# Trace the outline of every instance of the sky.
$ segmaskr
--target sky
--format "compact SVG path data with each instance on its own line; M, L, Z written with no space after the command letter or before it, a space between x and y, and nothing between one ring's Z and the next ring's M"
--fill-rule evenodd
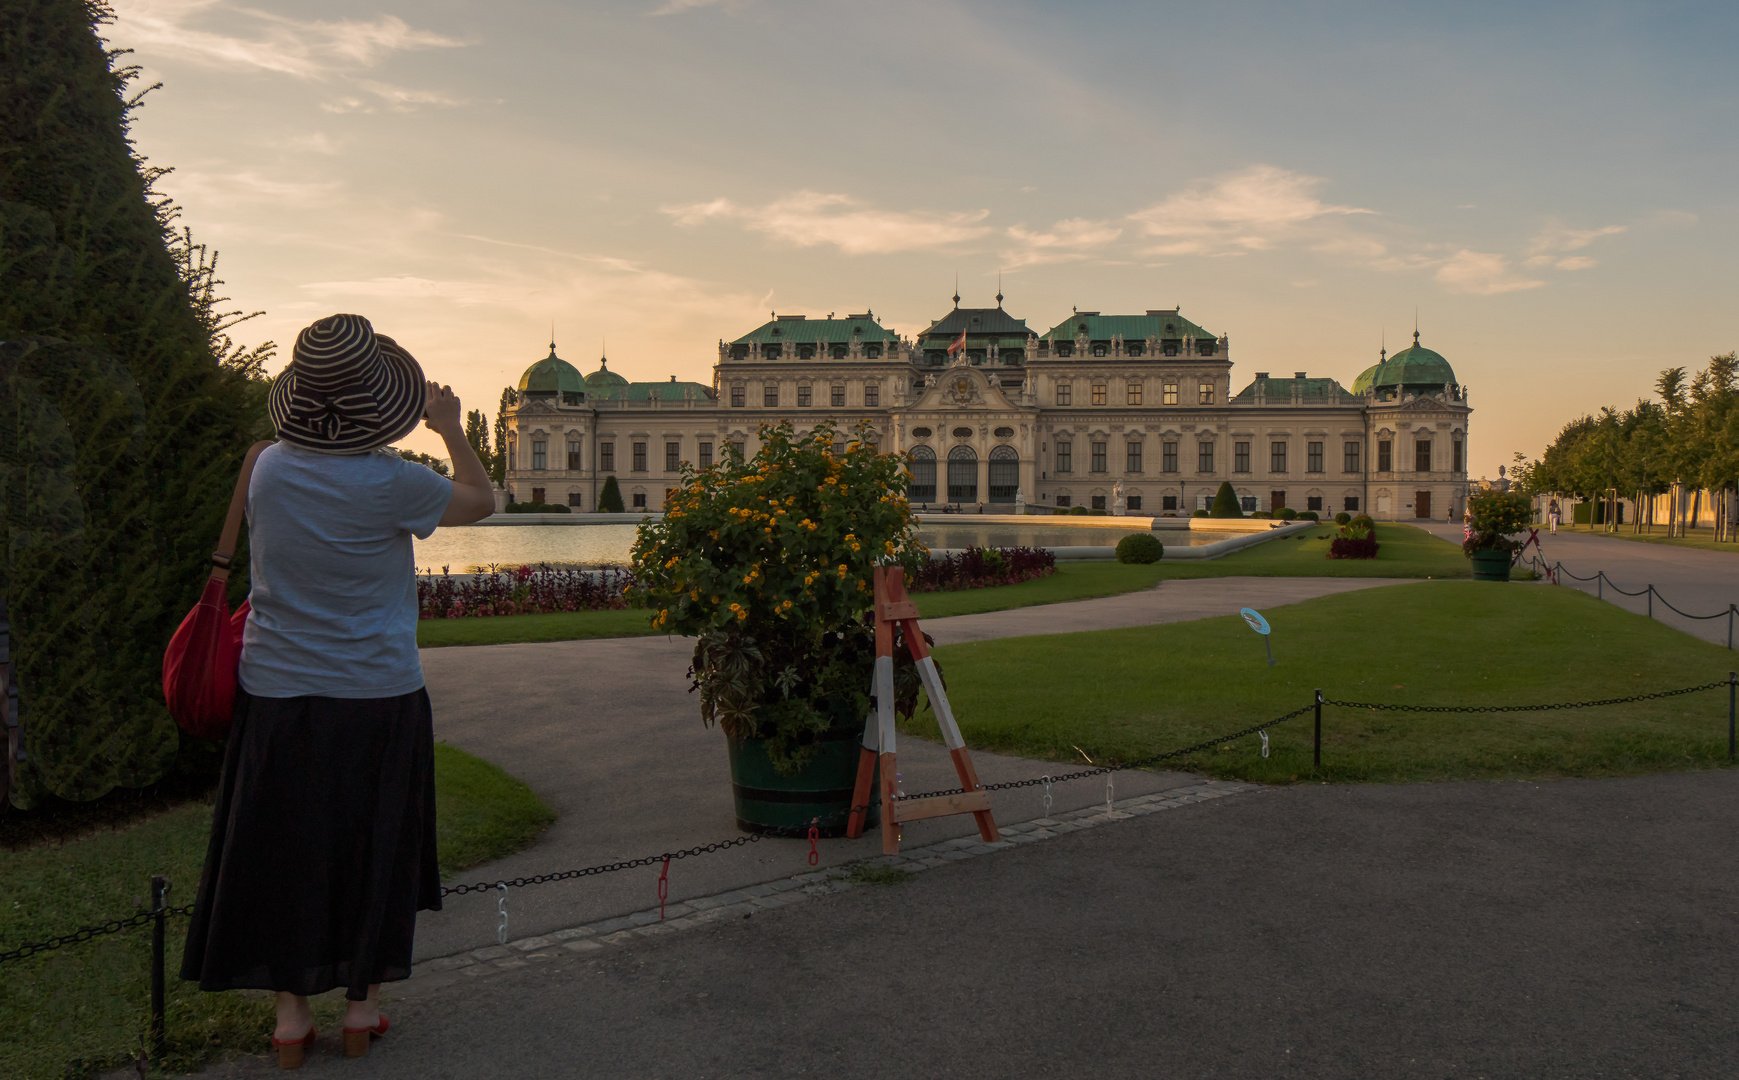
M335 311L363 313L473 406L494 414L501 392L549 347L587 373L602 353L627 378L710 381L718 346L780 313L874 312L891 329L915 335L953 305L991 306L1000 283L1008 310L1042 333L1077 308L1115 313L1169 307L1229 339L1235 389L1260 370L1353 378L1413 335L1448 358L1470 395L1470 474L1491 476L1518 451L1535 457L1568 420L1650 395L1657 371L1739 348L1739 64L1739 5L1708 3L963 3L952 0L623 0L603 3L112 0L118 19L104 32L158 88L137 115L133 136L199 241L215 247L234 308L266 313L239 328L239 341L276 340L281 368L299 327ZM439 453L439 438L421 430L404 445Z

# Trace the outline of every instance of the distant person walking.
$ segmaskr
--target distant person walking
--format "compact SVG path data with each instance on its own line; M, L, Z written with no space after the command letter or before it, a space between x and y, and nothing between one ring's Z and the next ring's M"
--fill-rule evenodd
M274 1045L282 1068L297 1068L316 1036L307 996L344 986L349 1003L343 1023L346 1054L360 1057L388 1027L378 1008L379 984L409 977L416 911L441 907L435 849L432 716L416 645L417 608L412 537L426 538L439 526L469 524L492 513L491 481L463 434L459 401L450 389L428 381L410 354L357 315L333 315L299 333L291 362L269 390L269 410L280 441L261 452L247 492L251 593L238 673L238 692L207 853L181 971L204 990L260 989L277 991ZM454 469L451 481L386 449L424 420L445 442Z
M1558 528L1561 513L1558 501L1554 497L1549 504L1548 518L1550 529L1550 535L1556 535Z

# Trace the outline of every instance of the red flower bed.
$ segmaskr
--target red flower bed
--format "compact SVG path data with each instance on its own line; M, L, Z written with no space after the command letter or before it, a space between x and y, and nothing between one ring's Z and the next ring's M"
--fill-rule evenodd
M587 610L614 610L628 607L624 592L636 582L631 571L612 568L596 571L554 569L542 564L535 569L527 565L507 570L491 566L486 572L459 579L453 578L444 566L441 575L419 575L417 585L420 619L500 616Z
M909 575L908 590L912 592L954 591L1013 584L1055 574L1055 557L1052 551L1027 547L1005 548L970 547L958 555L932 556L928 563Z
M1370 559L1376 557L1379 545L1374 536L1359 538L1340 537L1332 539L1328 556L1332 559Z

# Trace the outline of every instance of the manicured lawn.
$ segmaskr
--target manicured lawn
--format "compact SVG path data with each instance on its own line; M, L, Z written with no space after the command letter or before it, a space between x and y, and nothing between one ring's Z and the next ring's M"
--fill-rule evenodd
M968 590L919 593L912 596L924 618L936 618L1115 595L1152 587L1167 576L1164 563L1142 565L1111 562L1061 562L1054 575L1014 585Z
M423 648L640 636L655 634L645 610L623 610L585 611L483 618L425 619L418 622L418 645Z
M5 965L0 983L0 1014L6 1024L0 1038L0 1076L25 1080L70 1075L120 1066L136 1053L148 1017L149 927L131 930ZM0 923L0 951L112 918L127 917L147 903L149 876L161 872L172 882L168 903L175 908L194 901L210 827L211 806L196 802L124 828L104 831L61 844L0 855L0 892L6 916ZM530 789L494 766L448 746L436 746L438 842L444 876L528 845L554 816ZM274 1020L269 995L201 992L176 977L188 920L171 918L167 935L169 1065L185 1071L234 1050L262 1051ZM342 990L316 1000L317 1026L336 1031L343 1006Z
M1467 582L1424 582L1356 592L1269 610L1277 666L1268 667L1260 638L1235 616L1164 626L1002 640L939 648L951 700L969 746L1078 764L1077 745L1096 760L1129 760L1201 741L1308 705L1317 686L1330 698L1387 703L1506 705L1616 697L1725 679L1735 654L1569 589ZM1617 707L1536 713L1415 714L1327 708L1324 715L1324 767L1312 772L1310 714L1272 729L1272 756L1263 760L1256 735L1175 764L1214 776L1273 782L1310 779L1368 782L1623 775L1725 766L1727 751L1727 694L1715 691ZM935 737L926 711L912 730Z
M1710 527L1691 529L1686 537L1666 537L1664 525L1651 526L1653 533L1636 534L1630 530L1634 527L1628 523L1620 526L1619 532L1606 533L1603 526L1575 525L1560 524L1559 532L1601 536L1639 542L1739 554L1739 544L1729 543L1717 543L1714 539L1714 529ZM1541 536L1549 535L1543 528Z
M1395 523L1380 523L1375 532L1380 545L1377 558L1368 560L1326 558L1330 540L1338 531L1331 526L1310 529L1288 537L1274 539L1215 560L1162 563L1165 578L1177 579L1228 576L1469 578L1472 571L1458 544L1448 542L1414 526Z

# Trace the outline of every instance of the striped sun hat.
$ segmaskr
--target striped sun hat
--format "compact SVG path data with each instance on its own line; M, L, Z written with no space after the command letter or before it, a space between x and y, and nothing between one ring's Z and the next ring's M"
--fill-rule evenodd
M280 439L308 449L331 454L356 454L390 444L414 430L425 407L425 379L419 363L389 337L375 334L368 320L358 315L338 314L318 320L299 332L290 365L275 380L269 395L269 412Z

